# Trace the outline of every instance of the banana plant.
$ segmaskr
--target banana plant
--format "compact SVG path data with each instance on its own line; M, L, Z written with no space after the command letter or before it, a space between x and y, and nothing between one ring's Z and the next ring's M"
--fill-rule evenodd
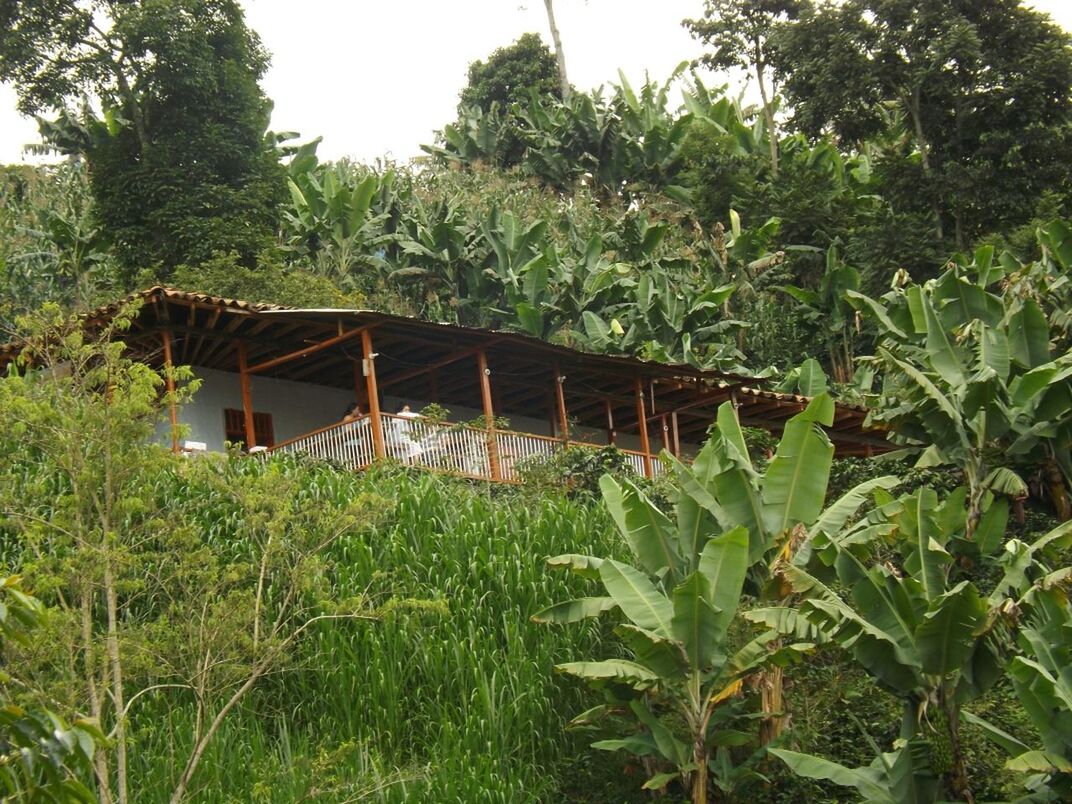
M1030 612L1019 636L1021 654L1013 658L1008 667L1009 678L1026 714L1040 737L1041 747L1033 748L980 717L966 713L968 721L980 727L990 740L1007 751L1010 756L1005 768L1027 774L1024 783L1035 801L1066 801L1072 798L1072 638L1072 615L1066 594L1051 575L1035 588L1030 596ZM1067 568L1057 572L1066 578L1069 572Z
M778 634L768 630L736 648L731 634L748 568L749 536L744 526L720 533L697 530L696 508L689 506L672 522L634 484L604 476L601 486L606 503L637 564L587 556L567 555L549 559L549 565L565 567L600 580L605 594L559 603L533 616L537 622L570 623L616 609L624 620L614 630L635 658L569 662L558 665L555 670L580 678L608 694L609 702L581 714L574 723L587 724L611 715L628 718L636 724L624 738L598 741L592 747L605 750L625 750L643 757L659 757L674 769L653 775L644 786L656 790L679 778L695 802L707 802L709 770L720 770L711 754L724 763L727 757L717 750L738 742L739 732L733 729L732 700L740 693L743 680L761 669L794 661L812 646L805 643L771 646Z
M855 532L854 515L873 495L891 490L899 481L895 476L881 476L857 485L829 506L824 508L834 450L822 427L833 424L834 404L829 394L820 394L800 413L787 421L773 457L762 473L753 466L733 403L724 403L717 412L716 425L690 470L674 460L675 479L707 527L724 530L744 526L749 534L749 592L761 600L785 602L794 592L781 578L780 567L802 555L809 555L814 541L838 536L847 530ZM781 672L774 667L764 689L761 738L765 743L779 737L785 722Z
M391 193L396 178L392 169L379 173L369 170L354 170L347 163L321 164L316 155L319 138L296 148L289 164L287 181L291 202L283 211L281 233L284 248L292 254L309 257L320 272L330 277L343 288L356 289L369 269L379 276L386 273L389 264L385 258L388 247L399 238L390 228L391 211L381 207L383 197Z
M27 710L9 699L4 689L0 695L0 742L4 747L4 760L0 764L0 792L4 800L35 802L69 802L73 804L91 804L97 800L94 794L81 780L92 774L94 756L106 739L95 721L80 719L71 724L47 709ZM47 611L39 599L23 590L19 576L0 577L0 647L6 642L29 644L33 636L33 630L41 624ZM4 673L4 685L20 683Z
M776 288L788 295L800 304L804 311L805 320L822 330L835 382L845 384L852 382L854 372L855 344L855 312L846 298L847 291L860 291L861 279L859 272L839 258L835 245L827 248L824 272L816 289L789 285Z
M829 388L828 379L819 362L813 358L808 358L799 365L786 372L781 382L777 385L775 390L784 393L792 393L812 397L827 392Z
M932 802L937 800L940 782L931 768L928 747L924 740L915 738L905 742L893 751L887 752L876 751L876 757L868 766L851 768L824 758L785 749L771 748L770 753L780 759L796 774L803 777L830 782L855 789L862 800L872 804L894 804Z
M881 685L902 701L901 740L926 740L930 755L929 763L918 765L920 789L928 789L932 773L942 782L929 797L911 800L936 801L940 793L970 802L972 794L961 735L962 707L981 696L1002 678L1015 614L1039 571L1042 550L1067 543L1072 534L1072 525L1064 525L1030 546L1013 540L1005 545L1004 555L993 564L1003 576L988 596L981 592L973 582L959 578L953 543L965 532L963 497L940 504L936 492L924 487L917 494L885 507L890 514L884 528L862 528L850 536L817 539L813 572L803 569L801 560L781 566L781 576L802 599L795 608L773 607L749 611L748 618L790 636L801 636L837 645ZM835 766L782 756L792 768L842 784L859 785ZM880 537L897 548L899 559L869 566L858 556L860 546ZM826 573L846 591L842 595L820 578Z
M782 600L792 591L783 583L777 570L814 540L856 531L850 520L873 493L894 488L896 477L877 477L849 491L827 508L824 504L834 447L820 427L832 423L833 403L829 395L820 395L802 412L787 422L775 455L763 473L753 467L735 409L729 402L720 407L711 436L690 467L671 459L676 489L675 518L666 516L633 486L603 479L604 499L621 533L640 564L641 570L589 556L561 556L549 560L552 566L566 567L602 581L607 594L565 602L539 613L538 620L567 623L619 608L629 620L618 632L635 659L575 664L564 669L606 686L621 678L636 692L664 691L684 679L692 686L674 698L684 721L694 728L690 738L696 750L682 754L668 741L660 749L653 731L633 746L646 750L654 743L660 756L677 761L681 774L706 773L695 751L708 755L706 732L699 730L712 710L701 707L697 684L716 698L745 674L766 673L761 703L764 743L776 737L784 716L781 694L782 667L808 643L794 643L785 648L769 629L748 644L744 652L730 653L723 626L702 632L716 644L683 666L651 663L665 658L665 651L688 658L687 632L673 630L673 612L690 600L704 618L712 606L723 612L735 612L743 593ZM662 636L670 645L634 630L638 627ZM644 589L639 598L624 599L627 590ZM665 613L661 620L645 619L653 609ZM621 706L597 710L605 714L621 710ZM697 795L697 777L688 776Z
M478 106L471 106L460 110L458 122L446 125L440 134L436 145L421 145L422 150L431 155L449 163L468 165L479 163L487 165L494 165L500 155L500 141L504 138L501 130L504 124L504 116L498 103L494 103L489 111L485 112Z
M977 250L973 262L952 263L941 277L924 285L899 286L878 301L853 290L845 292L850 303L874 319L882 334L876 355L868 359L883 373L882 391L871 399L870 423L889 428L892 439L903 446L906 453L918 455L918 466L951 465L962 470L968 487L969 539L982 515L984 497L993 490L1021 500L1029 492L1019 467L1034 465L1043 476L1057 512L1066 520L1072 513L1066 492L1072 481L1072 354L1052 352L1050 328L1043 309L1036 300L988 290L1006 277L1005 265L995 261L992 247Z

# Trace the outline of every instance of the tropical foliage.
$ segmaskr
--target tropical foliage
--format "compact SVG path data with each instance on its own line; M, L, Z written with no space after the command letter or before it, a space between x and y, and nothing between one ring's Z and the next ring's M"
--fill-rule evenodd
M269 57L232 0L159 0L0 4L0 78L13 81L23 111L42 115L42 146L69 157L61 166L0 168L0 326L36 359L0 378L0 629L0 791L30 801L637 801L688 795L694 800L1061 801L1072 795L1069 563L1072 478L1072 230L1067 158L1072 79L1069 37L1017 0L978 4L901 0L701 2L687 25L705 49L700 64L744 71L761 101L705 82L685 63L666 79L583 91L568 85L557 27L554 55L532 34L472 65L456 114L413 163L322 161L315 140L266 132L269 102L258 84ZM383 466L361 476L296 458L176 457L152 444L171 439L160 412L197 388L188 369L175 370L178 391L117 343L129 316L94 334L66 315L161 281L238 298L320 307L364 307L521 333L584 349L720 368L811 400L777 435L747 428L730 403L720 409L703 448L655 483L630 479L616 450L563 451L554 462L527 467L527 486L497 489ZM876 460L833 455L834 398L868 405L870 419L900 450Z

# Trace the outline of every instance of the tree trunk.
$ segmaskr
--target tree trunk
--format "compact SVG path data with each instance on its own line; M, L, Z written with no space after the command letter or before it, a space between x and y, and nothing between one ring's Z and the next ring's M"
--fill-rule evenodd
M228 714L233 708L256 683L267 669L267 664L263 663L254 667L250 675L241 686L231 697L214 717L205 733L198 738L179 780L170 799L170 804L178 804L185 798L186 792L205 751L215 736Z
M104 580L107 616L107 626L106 649L111 669L111 681L113 702L116 712L115 732L117 772L117 799L120 804L127 804L127 759L125 723L125 701L122 670L118 639L117 592L110 558L106 558Z
M1045 464L1043 469L1046 487L1058 518L1062 521L1072 520L1072 504L1070 504L1063 477L1055 461L1051 457Z
M772 105L772 101L768 96L765 80L765 66L760 45L757 40L754 45L756 75L762 103L764 117L767 125L772 178L777 179L779 175L779 153L777 132Z
M913 128L913 134L921 155L921 164L924 175L930 179L932 174L929 145L922 126L920 103L920 87L914 87L909 98L903 99L907 107ZM935 201L932 205L932 210L935 217L936 233L939 238L944 238L944 229L941 216L941 209ZM933 188L928 187L928 193Z
M92 610L92 590L86 581L81 594L81 608L84 674L90 708L90 715L98 724L102 724L102 714L96 676L96 655L93 639ZM101 804L111 804L112 800L110 773L107 756L102 746L96 745L93 759L94 769L98 783L98 796Z
M707 804L707 789L708 769L707 765L708 757L706 741L706 735L702 732L696 739L694 746L694 761L696 768L692 780L692 804Z
M962 743L960 738L958 713L947 713L947 719L952 756L951 760L950 779L949 779L952 792L957 800L974 804L974 797L970 785Z
M773 667L760 674L761 691L761 710L767 716L760 722L760 744L766 746L782 734L785 727L784 707L783 680L783 669L779 667ZM775 650L779 646L775 643L772 643Z
M562 102L568 102L570 97L570 87L567 75L565 58L560 36L555 20L553 9L553 0L544 0L551 36L555 51L560 83Z

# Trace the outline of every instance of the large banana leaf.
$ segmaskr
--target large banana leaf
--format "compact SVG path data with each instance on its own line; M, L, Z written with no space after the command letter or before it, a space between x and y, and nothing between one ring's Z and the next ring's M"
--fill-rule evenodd
M599 569L601 579L610 596L614 598L624 614L637 626L653 631L663 637L671 637L671 622L673 611L670 601L660 593L646 575L630 566L613 560L605 560Z
M1021 308L1010 317L1009 324L1009 342L1012 359L1024 368L1031 369L1049 362L1051 358L1049 341L1050 337L1049 324L1042 309L1034 300L1028 299L1023 302Z
M566 601L548 607L531 616L533 622L566 624L597 616L616 607L617 603L610 597L587 597Z
M672 596L673 612L671 626L674 638L682 644L691 669L696 673L720 658L722 645L719 616L721 612L708 601L712 593L711 584L701 571L695 571L673 590Z
M809 529L809 536L813 537L820 532L831 536L842 530L848 520L871 496L876 489L888 491L896 487L901 481L896 476L884 475L859 484L847 492L825 510Z
M923 671L929 674L943 677L962 669L975 648L976 642L975 631L986 618L987 606L975 587L966 580L935 600L916 631L916 639Z
M748 532L743 526L738 527L710 539L705 546L699 562L699 572L708 582L708 600L714 612L713 635L718 642L723 640L738 609L745 578L749 566L748 547Z
M938 499L933 489L924 487L920 489L916 496L907 500L903 514L899 518L903 534L910 542L912 549L905 567L921 582L927 601L933 601L945 593L948 568L953 559L945 549L945 536L939 527L937 519Z
M713 453L713 447L705 444L690 467L674 459L672 466L679 487L675 504L679 547L687 570L694 569L704 545L705 534L716 532L718 521L708 506L718 508L717 503L707 490L710 486L719 464ZM686 489L686 485L709 500L708 505L701 505L695 496Z
M632 653L636 661L659 675L664 681L684 676L690 669L679 642L639 627L624 622L615 628L615 633Z
M764 476L762 487L763 515L766 530L773 535L785 532L797 524L814 522L822 511L834 450L833 445L818 425L831 425L833 416L833 401L825 394L812 399L806 409L787 422L776 452Z
M784 749L770 748L769 752L781 760L796 774L803 777L832 782L837 785L855 788L866 800L873 802L893 802L892 796L880 774L874 768L850 768L820 757Z
M608 474L600 478L600 487L607 507L619 530L645 570L654 575L660 575L669 569L668 578L671 584L680 577L682 560L674 540L674 524L630 481L624 480L620 483Z
M573 662L556 665L555 669L560 672L590 681L610 681L623 683L642 689L650 688L658 682L659 676L651 670L635 662L617 659L591 662Z

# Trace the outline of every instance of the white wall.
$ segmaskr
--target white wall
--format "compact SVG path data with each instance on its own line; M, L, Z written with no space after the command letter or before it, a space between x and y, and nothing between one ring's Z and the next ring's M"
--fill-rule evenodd
M254 412L271 413L276 444L340 421L345 410L356 399L355 392L321 385L254 376L251 380L251 396ZM210 451L223 451L225 430L224 408L243 409L239 374L197 367L194 372L203 383L191 402L179 410L179 422L188 426L187 440L205 443ZM548 420L519 416L508 416L512 430L540 435L551 435ZM418 412L426 405L426 401L388 395L383 398L382 410L386 413L396 413L405 403ZM482 410L458 406L448 406L452 422L469 421L482 416ZM618 446L625 449L640 450L640 440L638 434L618 433ZM605 443L605 431L586 428L579 436L590 443ZM654 423L649 430L651 450L657 454L663 445L658 423ZM160 443L170 443L169 423L165 422L157 429ZM692 452L694 446L682 444L682 452Z
M251 398L254 412L271 413L276 443L310 432L340 420L345 410L355 399L354 392L326 386L253 376L251 380ZM191 402L179 410L179 422L189 427L186 439L205 443L210 451L223 451L225 429L224 408L243 409L239 374L197 367L194 372L203 383ZM162 441L171 439L167 423L157 429Z

